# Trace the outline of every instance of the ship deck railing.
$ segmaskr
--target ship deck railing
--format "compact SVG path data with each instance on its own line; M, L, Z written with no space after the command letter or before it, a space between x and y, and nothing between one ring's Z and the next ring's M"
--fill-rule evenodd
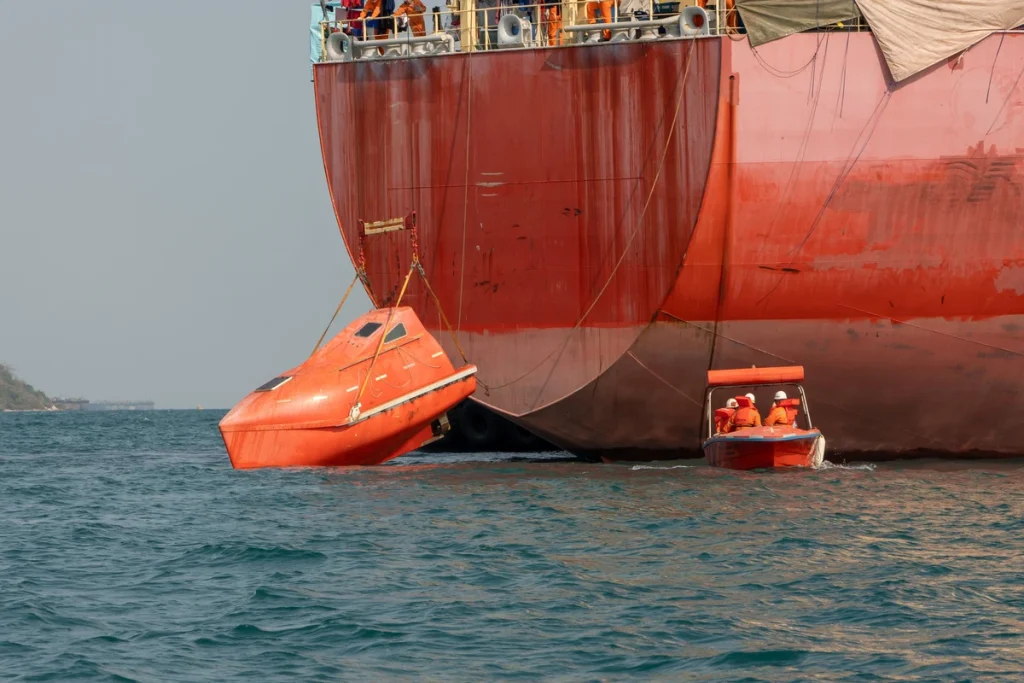
M450 52L470 52L492 50L554 47L604 42L605 30L612 33L611 42L680 38L672 29L672 24L692 2L641 2L645 16L622 16L613 2L611 24L603 24L599 14L596 23L588 23L585 2L573 1L500 6L487 0L460 0L460 6L433 7L422 15L427 29L426 36L414 36L410 27L395 16L379 17L375 20L341 17L346 10L339 8L337 19L320 22L321 44L320 61L339 61L338 54L329 54L327 42L332 34L362 28L362 36L349 35L348 40L358 54L345 58L352 59L417 56ZM706 30L701 32L702 37L739 36L746 33L737 9L727 10L724 2L720 5L710 5L705 10L708 18ZM822 27L817 31L869 31L868 23L861 19ZM367 21L376 21L376 31L387 30L387 38L368 37ZM517 37L501 19L510 15L518 17L512 28L521 30Z

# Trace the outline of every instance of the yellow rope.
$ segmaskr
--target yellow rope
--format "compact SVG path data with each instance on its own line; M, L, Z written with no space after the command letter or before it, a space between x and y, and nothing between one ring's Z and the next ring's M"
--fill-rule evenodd
M388 317L373 357L367 370L367 374L363 381L350 412L350 421L358 416L359 403L371 376L373 368L384 344L384 341L390 329L390 325L393 319L395 312L400 304L418 262L415 258L405 279L395 304L390 308Z
M342 298L335 311L330 321L314 347L310 355L311 356L315 354L319 348L331 326L345 303L359 277L359 273L357 270L356 274Z

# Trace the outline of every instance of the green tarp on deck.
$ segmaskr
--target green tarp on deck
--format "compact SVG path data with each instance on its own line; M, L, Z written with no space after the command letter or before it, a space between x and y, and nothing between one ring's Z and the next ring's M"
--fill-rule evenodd
M855 0L736 0L736 5L747 31L750 43L753 47L796 33L842 22L848 22L857 18L859 14Z

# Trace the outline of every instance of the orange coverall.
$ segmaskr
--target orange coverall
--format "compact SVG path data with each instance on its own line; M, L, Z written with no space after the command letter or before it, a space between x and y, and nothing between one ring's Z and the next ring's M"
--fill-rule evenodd
M359 19L370 19L375 21L365 23L367 29L372 28L373 30L375 39L383 39L387 37L387 29L382 27L378 18L381 12L381 0L366 0L363 8L359 15ZM366 38L370 38L367 34Z
M406 0L394 11L393 16L397 17L402 16L407 16L409 21L409 26L413 36L420 37L426 35L424 16L427 7L419 0Z
M731 432L741 428L762 426L761 416L755 407L746 408L742 407L737 410L729 421L726 427L726 432Z
M552 3L545 6L543 10L543 18L547 25L548 46L562 45L561 36L562 22L559 4Z
M784 425L789 425L790 423L787 411L784 407L773 404L773 406L764 422L765 426Z
M586 5L586 9L587 19L589 24L595 24L597 15L599 9L604 23L609 24L612 20L612 8L613 0L589 0ZM610 30L605 30L601 33L605 40L609 40L611 35Z

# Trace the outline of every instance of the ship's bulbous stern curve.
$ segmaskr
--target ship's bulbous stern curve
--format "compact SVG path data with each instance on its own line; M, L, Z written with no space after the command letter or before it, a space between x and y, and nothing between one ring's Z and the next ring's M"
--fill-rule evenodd
M672 288L698 213L710 161L718 94L720 42L702 40L607 46L603 50L568 49L462 54L436 58L316 65L315 72L318 116L325 166L338 221L351 257L359 258L358 219L379 220L418 211L421 256L426 273L469 358L481 368L478 400L516 417L555 403L599 377L634 344ZM366 267L376 304L386 304L396 292L407 269L411 250L408 234L394 233L365 241ZM404 298L445 343L447 352L456 354L429 293L414 280Z

